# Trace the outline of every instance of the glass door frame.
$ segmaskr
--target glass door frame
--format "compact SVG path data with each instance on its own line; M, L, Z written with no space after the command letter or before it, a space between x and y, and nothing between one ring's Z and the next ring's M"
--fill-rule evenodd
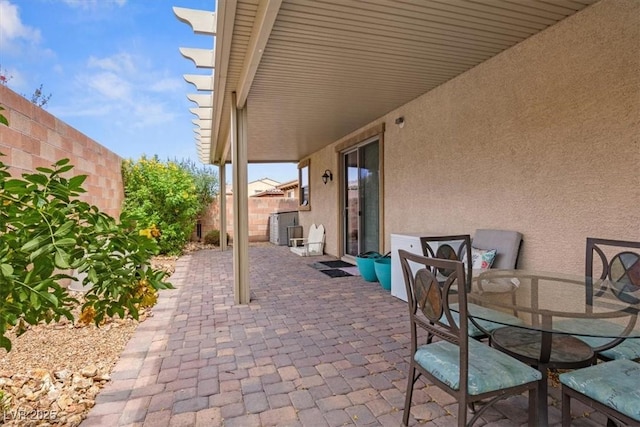
M384 202L383 195L383 139L382 134L377 134L356 144L351 145L339 152L339 158L341 182L340 189L340 213L339 217L340 229L340 252L343 257L352 258L356 256L348 253L348 237L347 233L349 229L347 222L348 222L346 193L348 189L348 172L346 162L346 156L357 151L358 161L358 170L361 170L361 149L365 146L377 142L378 146L378 207L377 211L378 215L378 246L375 250L379 252L384 251L383 218L384 220L383 209ZM357 253L361 253L362 247L362 241L360 238L360 233L362 229L362 215L358 215L358 249ZM359 188L361 192L361 174L358 172ZM358 203L362 202L363 197L359 194Z

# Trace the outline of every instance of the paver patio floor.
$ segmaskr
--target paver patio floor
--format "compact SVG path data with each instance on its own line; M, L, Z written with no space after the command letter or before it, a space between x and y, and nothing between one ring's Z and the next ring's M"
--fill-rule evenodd
M308 264L333 258L327 256L307 258L297 256L284 247L263 245L249 248L252 302L247 305L234 305L232 253L208 249L179 258L172 280L177 289L161 292L154 314L139 326L114 369L111 382L102 390L82 426L241 426L400 426L404 402L409 344L408 310L405 303L392 296L377 283L366 282L359 276L330 278ZM456 426L456 401L437 387L418 380L409 425ZM527 419L527 397L523 395L507 399L488 411L476 425L497 426L523 426ZM572 408L577 416L573 426L604 426L606 419L575 401ZM560 426L559 394L557 388L550 387L550 424Z

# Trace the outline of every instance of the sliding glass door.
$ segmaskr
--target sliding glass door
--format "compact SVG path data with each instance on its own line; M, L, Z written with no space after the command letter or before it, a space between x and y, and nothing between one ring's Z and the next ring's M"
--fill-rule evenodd
M380 162L378 140L376 139L343 153L343 195L344 219L343 223L344 249L345 254L354 256L369 251L379 251L379 240L380 218L379 212L380 192L379 166Z

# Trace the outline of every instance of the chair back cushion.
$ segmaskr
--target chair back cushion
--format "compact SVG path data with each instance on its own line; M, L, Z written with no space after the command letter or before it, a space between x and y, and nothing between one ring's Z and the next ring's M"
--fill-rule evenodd
M472 241L472 247L479 249L488 250L495 249L497 252L491 268L506 269L515 269L517 265L517 261L522 240L522 234L516 231L506 230L482 229L477 229Z

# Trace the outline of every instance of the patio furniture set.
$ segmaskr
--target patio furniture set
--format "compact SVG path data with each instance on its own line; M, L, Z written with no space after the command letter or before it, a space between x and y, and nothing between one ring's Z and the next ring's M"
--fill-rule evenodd
M633 242L588 238L586 245L585 275L581 277L514 269L522 236L514 232L500 232L500 237L490 243L510 242L500 264L493 268L487 258L501 252L484 245L482 240L493 234L483 229L472 241L469 235L445 236L440 235L424 236L422 240L422 254L400 249L396 255L401 265L410 313L411 339L411 355L403 422L408 423L414 383L422 375L458 400L458 426L472 425L485 410L504 397L529 391L529 426L548 425L547 400L547 378L549 369L567 370L559 375L562 391L562 426L571 425L570 403L573 398L579 400L608 416L608 425L615 425L613 420L629 425L640 425L640 328L636 321L640 305L640 242ZM467 425L468 407L473 415Z
M572 277L564 274L521 270L516 269L523 235L516 231L480 229L473 235L446 235L428 232L407 236L392 236L392 255L397 271L401 272L404 289L391 293L408 302L411 328L411 359L403 418L405 426L408 422L414 383L423 374L459 401L458 425L467 425L467 406L472 408L471 425L495 402L507 396L529 391L529 426L548 426L547 394L549 369L569 370L559 376L562 387L562 426L571 425L570 399L580 400L608 416L610 425L614 425L612 419L631 425L640 425L640 342L640 326L636 323L640 304L640 242L587 238L584 277ZM312 224L307 238L291 238L291 251L301 256L323 255L325 227ZM426 344L418 346L419 328L426 332ZM408 238L407 243L393 243L397 237ZM465 292L459 292L459 284L464 284ZM482 402L477 412L475 402Z

